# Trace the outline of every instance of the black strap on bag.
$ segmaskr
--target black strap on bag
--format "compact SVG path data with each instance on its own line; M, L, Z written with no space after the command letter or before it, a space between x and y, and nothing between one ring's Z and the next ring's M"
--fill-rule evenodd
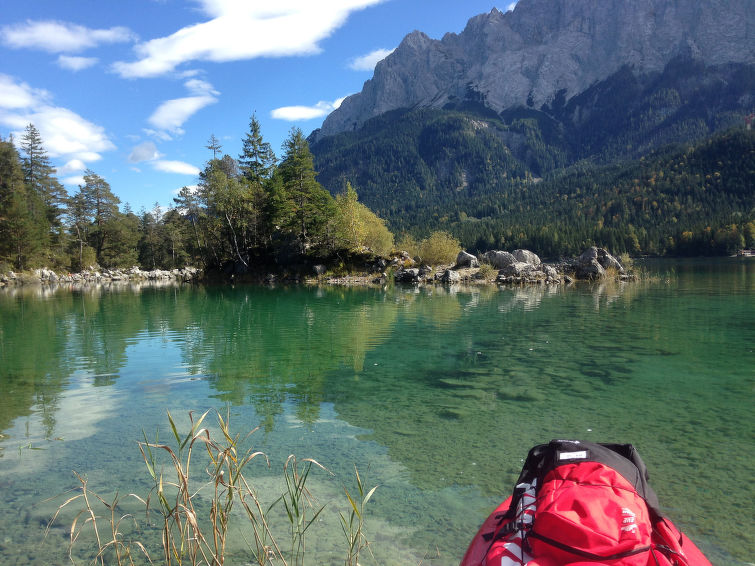
M635 448L631 444L597 443L575 440L553 440L549 443L535 446L529 452L522 469L517 484L531 484L537 479L536 490L540 488L546 475L552 470L561 465L570 464L580 461L593 461L601 463L614 469L628 481L645 501L650 511L654 521L662 517L657 495L649 484L649 475L646 465ZM522 494L515 491L507 515L513 517Z

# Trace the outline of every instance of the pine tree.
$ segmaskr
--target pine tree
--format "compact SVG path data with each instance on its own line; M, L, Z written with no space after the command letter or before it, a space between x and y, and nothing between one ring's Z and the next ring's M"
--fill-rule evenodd
M103 251L109 242L109 238L113 235L110 222L114 220L119 213L118 208L120 201L111 191L110 186L103 178L88 169L85 173L84 178L85 184L79 187L79 192L74 197L74 208L78 209L75 213L86 229L86 241L94 249L97 261L100 262L104 260ZM79 224L75 222L75 229L79 229Z
M61 226L61 217L65 210L65 204L67 200L67 194L64 188L55 177L56 170L51 164L43 145L41 135L33 124L28 124L22 137L20 147L26 156L23 160L24 179L28 187L37 194L44 204L44 210L38 212L39 216L44 216L52 231ZM38 211L32 211L36 216Z
M205 247L200 237L199 224L200 217L203 213L200 207L198 195L190 188L184 186L173 200L176 205L179 215L190 222L193 245L185 244L186 249L190 251L191 255L204 261L204 256L203 251Z
M282 184L282 188L289 214L283 218L284 228L294 234L300 244L300 250L303 254L310 246L322 243L325 230L328 222L335 214L334 202L329 193L316 181L312 154L301 130L295 127L284 144L284 157L278 169Z
M261 183L265 180L270 178L275 168L276 158L270 144L264 141L261 134L260 125L255 115L252 115L249 126L250 128L242 141L242 152L239 156L238 161L239 167L244 177L252 182Z
M25 269L37 260L43 247L45 232L40 233L39 227L29 210L28 204L39 205L39 201L34 194L29 194L24 179L20 157L12 142L0 141L0 260L8 261L15 269Z
M206 148L212 151L213 155L213 160L217 159L217 155L220 151L223 148L214 134L212 134L208 140Z

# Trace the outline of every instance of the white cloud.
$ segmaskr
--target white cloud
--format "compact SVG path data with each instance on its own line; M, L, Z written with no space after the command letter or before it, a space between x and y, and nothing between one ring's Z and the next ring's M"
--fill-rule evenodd
M100 160L100 152L114 150L115 146L108 138L103 127L96 125L67 109L59 107L47 106L38 109L28 115L26 121L35 125L40 132L48 153L51 157L68 156L74 156L85 161Z
M271 118L289 121L303 121L323 117L339 107L345 98L343 97L331 102L321 101L313 106L305 106L301 105L281 107L271 111Z
M47 91L30 87L27 83L18 83L11 77L0 73L0 110L5 109L22 109L31 107L49 99L50 95Z
M372 71L377 63L392 53L395 49L378 49L360 57L356 57L349 62L349 68L358 71Z
M191 116L203 108L218 101L216 96L220 93L214 89L210 83L197 79L190 79L184 84L193 96L168 100L162 103L158 107L148 119L149 123L157 129L153 134L164 139L172 134L179 135L183 133L182 126Z
M129 163L136 163L144 161L150 161L158 159L163 156L158 152L154 142L148 141L135 146L128 158Z
M6 25L0 28L0 37L7 46L18 49L23 48L38 49L54 53L67 52L78 52L105 43L112 43L132 41L136 40L136 36L128 29L124 27L115 27L107 29L93 29L72 23L55 21L33 21L29 20L23 24Z
M216 95L220 93L208 82L200 79L192 78L184 83L185 86L190 93L197 96Z
M147 135L162 141L171 141L173 138L168 132L160 131L149 128L143 128L143 132Z
M74 56L60 55L57 60L57 64L62 68L74 71L79 71L90 67L94 65L98 62L98 59L93 57L86 57Z
M148 119L149 123L159 129L168 131L177 134L183 133L181 126L194 114L204 107L217 101L214 97L199 96L201 97L188 97L170 100L163 102Z
M81 152L77 152L79 159L86 161L98 161L103 157L99 153L95 152L79 151ZM115 149L114 145L112 149Z
M79 159L74 159L67 162L63 167L57 168L57 173L61 175L66 175L70 173L86 170L87 167L83 161Z
M262 57L305 55L320 52L318 42L327 37L345 22L351 12L379 3L384 0L322 0L315 2L308 0L279 0L275 2L253 2L242 0L199 0L210 20L182 28L169 36L155 39L139 44L135 48L138 60L133 62L116 62L112 68L123 77L133 78L158 76L172 71L181 64L191 61L227 62Z
M23 135L25 127L31 123L38 129L43 140L46 151L50 157L61 157L86 161L94 161L101 158L100 152L114 150L115 146L108 137L103 127L97 125L68 109L52 105L50 95L46 91L34 89L25 83L17 82L11 77L0 75L0 124L11 129L14 136L19 138Z
M518 2L518 0L511 3L507 6L506 11L513 11L516 6Z
M198 168L190 164L181 161L159 160L153 162L153 165L156 170L169 173L188 175L199 175L200 171Z
M83 175L81 176L75 176L69 177L62 179L62 183L67 186L75 186L84 185L85 183Z

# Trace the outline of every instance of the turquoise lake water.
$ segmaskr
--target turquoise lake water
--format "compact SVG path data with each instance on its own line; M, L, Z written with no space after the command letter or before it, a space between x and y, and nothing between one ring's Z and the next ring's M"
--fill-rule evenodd
M652 483L667 514L719 565L755 563L755 418L755 259L646 263L649 279L638 282L544 287L388 289L127 286L78 289L7 289L0 291L0 564L68 564L67 511L45 536L47 522L77 484L73 470L86 475L91 490L110 496L115 492L146 494L151 485L136 442L147 437L170 438L167 410L185 427L189 411L231 411L231 428L243 434L259 426L248 442L268 456L270 470L260 460L249 470L262 494L278 494L282 467L288 455L314 458L332 472L312 471L307 484L324 510L308 534L306 564L343 564L344 549L337 513L344 510L343 484L352 492L354 464L369 487L379 486L367 508L366 532L375 560L363 554L360 563L457 565L481 520L510 492L529 447L558 437L635 444L649 467ZM234 533L227 564L251 564L246 533ZM90 550L83 540L77 551L84 558Z

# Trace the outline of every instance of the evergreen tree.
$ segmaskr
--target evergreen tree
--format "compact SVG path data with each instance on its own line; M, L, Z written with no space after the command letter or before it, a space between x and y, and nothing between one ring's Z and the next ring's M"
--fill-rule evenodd
M192 264L192 258L189 254L187 245L190 240L186 218L175 208L170 208L163 217L163 227L166 240L165 242L170 263L164 267L179 268Z
M72 238L70 246L71 254L70 262L72 270L79 271L84 269L96 262L96 257L94 251L89 245L89 240L88 236L91 223L89 212L86 200L83 193L80 190L69 199L68 216Z
M293 128L289 137L284 143L284 157L278 169L281 180L286 209L282 219L284 229L295 235L303 254L310 246L320 244L324 241L325 231L329 220L334 216L335 210L332 196L316 181L312 154L300 128Z
M130 267L138 264L138 245L140 238L140 226L139 217L126 206L123 213L116 210L115 214L107 220L105 226L106 244L103 248L99 261L103 266L112 267Z
M244 266L248 266L248 250L250 246L249 227L249 218L252 214L252 204L238 176L234 174L237 169L234 160L227 155L221 160L212 160L201 176L200 190L208 211L209 216L215 219L217 232L228 247L233 258L241 262ZM232 162L234 167L229 167Z
M270 144L264 141L261 134L260 125L255 115L252 115L249 126L249 130L242 141L242 152L239 156L238 161L239 167L244 177L251 182L261 184L265 180L270 178L275 168L276 158Z
M24 179L28 187L37 194L45 205L45 209L39 212L44 215L52 231L63 224L61 220L67 198L67 194L64 187L59 183L55 176L56 170L51 164L48 156L44 148L40 133L33 124L28 124L22 137L20 146L26 156L23 160Z
M212 134L208 140L206 148L212 151L213 155L213 160L217 158L217 154L221 151L222 147L217 138Z
M276 157L269 143L264 141L256 115L252 115L249 126L249 130L242 141L242 152L239 156L238 163L243 179L243 189L246 194L248 205L248 227L252 246L257 247L263 244L272 232L269 220L266 214L269 186L271 179L276 168Z
M184 247L189 256L193 258L200 259L204 264L204 245L200 235L199 225L200 217L203 213L200 207L198 195L190 188L184 186L173 200L176 205L176 213L191 225L190 235L184 234ZM171 216L171 224L177 224L180 219Z
M160 212L159 204L156 203L152 211L142 210L139 215L139 230L140 236L138 247L139 264L150 269L162 268L164 264L163 250L162 248L164 235L161 233Z
M86 237L86 242L94 249L97 262L104 261L103 252L107 243L111 243L110 238L114 235L112 230L115 226L111 222L119 215L118 206L120 200L111 192L110 185L100 176L88 169L85 173L84 178L85 184L79 187L79 191L74 197L75 216L78 217L74 222L75 229L80 232L81 227L85 227ZM77 234L78 239L81 240L81 235Z
M15 269L25 269L40 261L46 234L30 213L29 206L41 206L41 201L33 194L29 194L26 186L20 157L12 142L0 140L0 260L8 261Z
M62 219L67 203L67 193L55 176L55 171L44 148L40 133L33 124L28 124L21 139L20 147L25 155L23 159L24 180L27 186L27 207L38 236L37 243L44 257L44 264L50 261L54 264L62 263L62 249L65 244L65 235Z

